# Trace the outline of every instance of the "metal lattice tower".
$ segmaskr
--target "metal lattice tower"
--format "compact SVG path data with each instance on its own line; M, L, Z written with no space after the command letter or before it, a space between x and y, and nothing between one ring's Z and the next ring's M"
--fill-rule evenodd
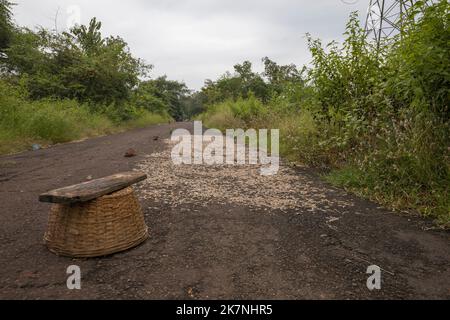
M403 15L413 4L413 0L370 0L365 28L368 36L373 38L377 43L379 45L382 39L391 37L399 32L400 33Z
M377 44L379 46L381 41L400 33L402 29L402 22L409 10L417 0L370 0L365 28L367 33ZM432 3L432 1L424 1L427 2Z

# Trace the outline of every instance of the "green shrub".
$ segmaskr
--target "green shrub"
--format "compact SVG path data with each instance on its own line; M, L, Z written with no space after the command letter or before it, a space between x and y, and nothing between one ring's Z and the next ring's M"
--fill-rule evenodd
M401 210L416 210L424 215L434 218L443 226L450 227L450 122L448 106L450 94L450 59L449 2L442 0L433 5L419 0L407 14L401 35L394 38L392 44L384 43L378 48L369 42L364 31L360 26L356 15L352 14L345 33L347 37L342 47L333 42L324 48L319 40L312 40L309 36L309 46L313 58L307 85L301 82L279 83L274 95L263 104L253 98L232 100L210 106L202 116L205 122L219 128L244 123L246 127L261 128L278 128L281 132L281 154L290 159L325 169L329 172L325 179L335 184L377 201L389 207ZM222 100L219 95L214 100Z
M208 107L206 112L200 115L199 119L203 120L208 127L220 129L237 128L242 128L244 129L255 126L255 121L261 121L261 119L268 115L268 108L258 99L253 95L247 98L240 98L235 101L230 99L225 101Z
M118 116L114 117L107 113L103 107L94 108L103 112L93 112L94 106L82 105L73 100L45 100L31 101L23 97L18 89L0 80L0 153L6 153L15 152L27 149L34 143L46 145L71 141L94 136L107 134L129 128L142 127L153 124L170 122L171 118L167 115L153 114L147 111L127 106L130 110L126 111L129 117L126 122Z
M136 114L134 119L127 121L122 125L128 128L142 128L151 125L158 124L169 123L173 122L173 120L170 116L166 114L166 115L154 113L152 113L146 110L140 109Z
M450 16L450 3L446 0L441 0L437 3L426 7L423 1L418 1L409 16L402 38L396 42L391 57L388 61L389 73L387 78L386 93L391 96L395 108L413 108L418 112L428 111L448 122L450 118L449 102L450 98Z

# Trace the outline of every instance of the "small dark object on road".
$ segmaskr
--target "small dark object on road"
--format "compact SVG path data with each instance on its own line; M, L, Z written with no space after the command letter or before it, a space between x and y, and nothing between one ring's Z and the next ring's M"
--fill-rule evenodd
M126 152L125 157L129 158L137 156L137 154L136 150L135 150L131 148L132 149L130 149Z
M153 141L158 141L159 140L159 136L154 136L153 139Z

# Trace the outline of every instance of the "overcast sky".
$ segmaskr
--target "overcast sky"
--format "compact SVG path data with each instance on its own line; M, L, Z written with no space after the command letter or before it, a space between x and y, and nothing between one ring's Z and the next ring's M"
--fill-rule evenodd
M341 40L347 18L351 11L359 11L362 21L368 6L369 0L181 0L14 0L18 4L14 9L16 23L33 28L39 26L54 28L56 19L59 32L66 29L68 24L76 20L79 10L81 23L86 24L94 16L103 21L103 35L119 35L127 41L134 55L154 65L153 77L166 74L171 79L183 81L192 89L199 89L203 84L205 79L215 79L226 71L232 71L234 64L247 60L252 61L257 72L262 70L261 58L267 56L279 63L285 64L294 63L300 66L309 62L310 58L306 46L305 33L309 33L324 40Z

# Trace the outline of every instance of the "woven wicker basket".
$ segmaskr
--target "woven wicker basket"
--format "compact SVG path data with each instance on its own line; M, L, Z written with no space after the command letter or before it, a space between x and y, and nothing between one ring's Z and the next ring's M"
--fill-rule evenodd
M79 258L95 257L108 255L129 249L138 245L148 239L148 231L141 208L132 188L130 187L112 194L104 196L92 201L68 205L53 204L49 217L48 229L45 235L45 241L49 250L58 255Z

